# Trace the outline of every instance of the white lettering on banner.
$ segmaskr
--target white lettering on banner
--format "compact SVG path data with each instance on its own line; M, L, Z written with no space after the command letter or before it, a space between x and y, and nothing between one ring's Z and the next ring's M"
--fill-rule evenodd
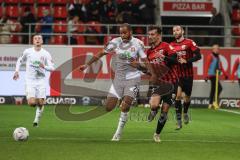
M205 5L206 4L192 4L192 10L204 10L202 11L206 10Z
M76 98L69 98L55 97L50 97L46 99L47 104L76 104Z
M183 3L175 3L172 5L172 9L175 10L190 10L191 8L189 4Z
M91 66L93 73L97 74L101 68L101 63L102 61L102 73L104 74L108 74L109 72L107 66L107 61L106 56L104 56L100 59L101 61L98 61L92 64L89 68L84 71L85 73L89 73L91 69L90 68ZM93 53L89 52L87 52L86 57L85 64L90 60L93 55Z
M5 98L4 97L0 97L0 104L4 104L5 102Z
M220 107L222 105L223 106L235 108L239 108L240 106L240 100L228 99L221 99L219 103Z

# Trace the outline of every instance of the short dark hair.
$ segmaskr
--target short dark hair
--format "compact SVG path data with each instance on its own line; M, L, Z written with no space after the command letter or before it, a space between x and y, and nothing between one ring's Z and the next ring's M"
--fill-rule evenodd
M120 28L126 27L129 31L132 31L131 25L127 23L124 23L120 25Z
M39 33L35 33L33 36L33 37L38 36L43 36Z
M182 31L183 29L184 28L180 25L177 25L173 26L173 28L178 27L180 27Z
M154 25L148 27L148 31L155 30L156 30L158 34L161 34L162 33L162 29L158 26L152 26Z

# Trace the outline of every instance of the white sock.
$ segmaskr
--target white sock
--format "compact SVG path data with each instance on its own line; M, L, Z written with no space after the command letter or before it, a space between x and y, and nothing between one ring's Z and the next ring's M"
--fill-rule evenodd
M128 119L128 112L124 113L126 112L121 112L118 125L117 129L115 133L117 135L121 135L122 133L122 131Z
M39 106L37 106L36 112L35 116L34 123L39 123L40 118L44 109L44 106L42 106L41 110Z

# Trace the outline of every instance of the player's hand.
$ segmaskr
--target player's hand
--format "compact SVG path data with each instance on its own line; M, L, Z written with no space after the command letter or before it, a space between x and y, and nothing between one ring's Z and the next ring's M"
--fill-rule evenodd
M17 71L14 73L13 80L15 80L19 79L19 73Z
M182 64L187 63L186 59L180 57L178 60L178 62Z
M137 68L139 64L139 63L136 59L132 58L128 60L130 61L130 64L131 66L135 68Z
M39 67L44 69L45 67L45 66L42 62L41 64L40 62Z
M79 71L82 72L89 66L87 65L82 65L79 67Z

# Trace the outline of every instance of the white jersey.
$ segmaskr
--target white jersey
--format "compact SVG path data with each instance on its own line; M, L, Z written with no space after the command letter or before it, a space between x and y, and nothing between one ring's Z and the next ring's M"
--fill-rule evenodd
M130 64L130 59L146 58L146 54L144 52L144 46L142 41L136 38L132 37L130 41L127 43L125 43L123 42L121 37L117 37L117 38L112 39L107 45L104 50L105 53L115 53L116 55L116 61L115 66L116 64L115 74L115 78L120 79L127 79L140 78L141 74L141 72L134 67L133 68Z
M16 71L19 71L22 62L26 62L26 83L31 83L31 81L44 81L46 76L46 71L50 71L54 70L54 64L53 64L51 56L49 52L42 48L38 51L35 50L33 46L32 48L25 49L22 55L18 59L16 66ZM42 64L46 67L45 68L41 68L40 65L41 64Z

